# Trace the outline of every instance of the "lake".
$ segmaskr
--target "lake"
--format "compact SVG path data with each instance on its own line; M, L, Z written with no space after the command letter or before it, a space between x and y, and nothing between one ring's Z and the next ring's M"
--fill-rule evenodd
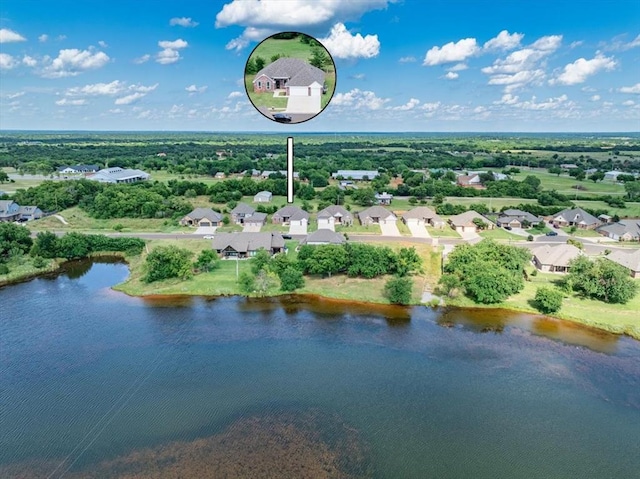
M527 478L640 478L640 342L543 317L495 310L455 310L364 305L293 296L265 299L172 297L130 298L109 288L128 277L125 264L78 262L56 278L42 278L0 289L0 477L86 478L91 477L154 477Z

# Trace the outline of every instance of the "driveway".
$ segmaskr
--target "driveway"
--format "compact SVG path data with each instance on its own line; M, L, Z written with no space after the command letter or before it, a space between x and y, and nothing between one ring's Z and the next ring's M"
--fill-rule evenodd
M482 239L476 232L470 231L467 231L459 233L463 239L464 240L471 243L475 243L481 240Z
M315 96L289 96L286 111L287 114L318 114L321 110L321 95Z
M290 224L289 229L289 234L292 235L306 235L307 233L307 225L296 225Z
M382 236L401 236L401 235L396 224L394 223L380 223L380 227Z
M414 223L408 223L407 225L413 237L424 238L429 238L431 237L424 225L418 225Z
M204 235L208 235L213 234L217 231L217 226L212 226L214 227L199 227L195 230L193 234Z
M257 224L245 224L244 223L242 232L260 232L261 230L261 225Z

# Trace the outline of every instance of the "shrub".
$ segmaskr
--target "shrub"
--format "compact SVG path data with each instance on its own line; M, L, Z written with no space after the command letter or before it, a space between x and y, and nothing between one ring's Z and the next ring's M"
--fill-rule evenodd
M304 286L304 279L302 273L299 269L292 266L288 266L280 275L281 289L284 291L293 291Z
M35 268L41 269L47 266L48 265L48 261L44 258L40 256L36 256L35 258L34 256L32 263Z
M8 266L4 263L0 263L0 275L5 275L9 274L10 270Z
M545 314L553 313L559 311L562 305L563 296L562 292L556 289L543 286L537 289L534 300L536 309Z
M534 239L533 235L528 235L527 240L527 241L532 242Z
M408 277L394 277L389 279L385 285L384 292L386 297L391 303L396 304L406 305L411 303L411 296L413 285L412 279Z

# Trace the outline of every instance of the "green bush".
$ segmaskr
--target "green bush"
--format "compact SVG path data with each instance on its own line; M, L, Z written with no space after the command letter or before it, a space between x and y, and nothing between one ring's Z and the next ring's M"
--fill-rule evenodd
M10 270L8 266L4 263L0 263L0 275L5 275L9 274Z
M41 269L47 266L49 262L44 258L40 256L36 256L35 258L34 256L32 263L35 268Z
M534 300L536 309L545 314L553 313L559 311L562 305L563 295L561 291L557 289L544 286L537 289Z
M384 292L387 299L394 304L407 305L411 303L411 299L413 284L413 280L408 277L394 277L389 279L385 285Z

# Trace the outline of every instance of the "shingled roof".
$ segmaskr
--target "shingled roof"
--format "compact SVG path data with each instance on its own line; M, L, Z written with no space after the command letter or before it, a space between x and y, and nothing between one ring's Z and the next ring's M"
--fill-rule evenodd
M266 66L257 73L253 82L256 82L258 78L264 75L272 79L287 79L287 86L308 86L315 82L323 86L325 79L325 73L320 69L311 65L300 59L296 58L286 58L280 58Z

